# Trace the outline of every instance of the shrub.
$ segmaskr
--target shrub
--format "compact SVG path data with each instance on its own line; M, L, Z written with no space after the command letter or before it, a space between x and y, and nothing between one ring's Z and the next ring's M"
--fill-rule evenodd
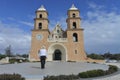
M115 72L118 71L118 67L113 65L109 65L109 68L107 72L106 70L106 74L110 74Z
M79 77L84 78L94 77L101 76L105 75L105 72L103 70L99 69L97 70L92 70L84 72L78 74Z
M94 62L92 63L96 64L98 63Z
M0 60L6 57L6 55L4 55L0 54Z
M77 61L73 61L69 60L66 62L75 62Z
M73 75L69 75L66 77L69 77L69 80L79 79L79 76L77 75L71 74Z
M73 80L78 79L80 78L76 75L72 75L74 74L70 75L65 75L53 76L48 76L43 79L45 80Z
M28 62L30 61L26 59L22 60L24 59L18 59L12 58L14 59L10 59L9 62L11 63L15 63L15 62L19 63L24 62Z
M118 71L118 67L117 66L109 65L109 69L105 71L104 71L100 69L96 70L92 70L84 72L79 73L78 76L82 78L86 78L95 77L102 76L113 73L117 71Z
M87 63L91 63L89 62L87 61Z
M19 60L17 59L10 59L9 62L11 63L15 63L15 62L19 63Z
M43 78L45 79L43 80L57 80L57 77L55 76L48 76Z
M89 78L89 74L88 76L87 72L82 72L78 74L79 77L84 78Z
M105 71L99 69L98 72L99 76L101 76L105 75Z
M29 62L29 60L27 59L25 59L21 61L25 62Z
M20 76L22 75L16 74L1 74L0 76L0 80L24 80L26 79Z
M104 57L98 54L93 53L86 56L93 59L104 60Z
M100 69L95 70L91 70L84 72L79 73L78 75L72 75L74 74L70 75L66 75L54 76L50 76L44 77L44 80L75 80L81 78L86 78L95 77L102 76L116 72L118 69L118 67L117 66L109 65L109 69L105 71Z

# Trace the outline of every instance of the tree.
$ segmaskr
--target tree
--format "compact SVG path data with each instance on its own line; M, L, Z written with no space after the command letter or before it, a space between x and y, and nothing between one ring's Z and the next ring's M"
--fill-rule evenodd
M27 58L28 58L29 55L27 54L23 54L22 57Z
M1 59L6 57L6 55L0 54L0 61Z
M9 57L13 56L12 55L11 49L11 45L9 45L5 50L5 54Z
M93 53L91 54L90 54L87 56L93 59L97 59L102 60L104 59L104 57L98 54Z

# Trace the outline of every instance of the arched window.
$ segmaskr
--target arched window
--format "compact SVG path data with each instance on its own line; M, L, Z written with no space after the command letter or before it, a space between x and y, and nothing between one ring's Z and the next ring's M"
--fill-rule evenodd
M39 18L42 18L42 14L41 15L40 13Z
M73 29L76 29L76 22L73 22Z
M57 34L58 33L61 31L57 30Z
M77 54L77 50L75 50L75 54Z
M73 13L72 16L74 19L76 17L75 13Z
M39 23L38 27L40 28L38 29L42 29L42 23Z
M73 36L73 42L78 42L78 37L77 33L74 33Z

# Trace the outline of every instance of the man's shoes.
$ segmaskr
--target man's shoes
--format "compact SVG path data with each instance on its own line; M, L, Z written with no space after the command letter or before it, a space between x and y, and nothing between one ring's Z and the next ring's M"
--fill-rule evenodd
M44 69L44 67L40 68L43 69Z

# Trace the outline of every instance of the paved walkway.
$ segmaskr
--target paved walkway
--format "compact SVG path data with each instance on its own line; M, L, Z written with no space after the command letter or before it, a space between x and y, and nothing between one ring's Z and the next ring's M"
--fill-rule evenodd
M94 64L90 63L74 62L47 62L46 67L45 69L41 69L40 67L40 63L38 62L35 63L26 63L14 64L10 64L0 65L0 74L7 73L18 73L25 77L26 78L28 79L26 80L42 80L43 78L43 76L50 75L59 75L63 74L61 75L77 74L80 72L87 71L87 70L100 69L107 70L108 68L109 67L103 64Z

